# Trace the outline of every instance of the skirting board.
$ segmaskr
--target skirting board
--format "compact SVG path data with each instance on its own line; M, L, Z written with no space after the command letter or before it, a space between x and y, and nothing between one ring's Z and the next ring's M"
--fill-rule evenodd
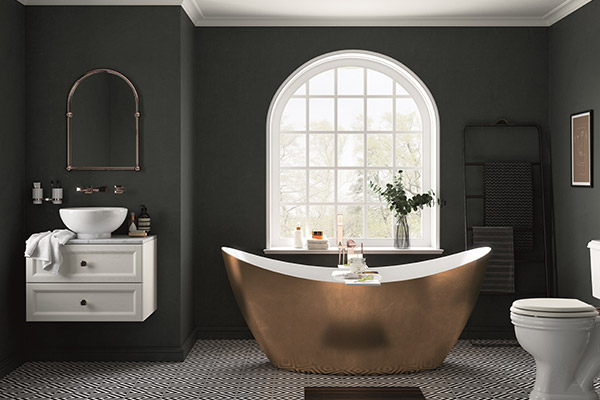
M184 341L182 345L183 357L183 361L186 358L197 340L197 333L195 329L192 329L188 336Z
M516 339L513 326L508 326L490 327L475 326L465 327L459 339Z
M137 348L116 347L108 346L100 346L96 347L81 347L55 348L35 349L26 355L27 361L182 361L185 359L184 352L182 347L159 347Z
M254 339L254 338L248 327L196 327L197 335L197 339Z
M181 347L123 347L111 346L54 348L34 349L35 352L31 352L26 355L27 361L183 361L191 350L196 340L196 332L192 331L184 342Z
M254 339L253 335L247 327L197 327L197 339ZM470 326L470 339L515 339L514 330L512 326L492 327L482 327ZM468 339L467 328L466 326L459 339Z
M54 348L34 349L25 356L28 361L183 361L188 355L197 339L195 330L188 335L188 337L180 347L175 346L171 347L133 347L111 346Z
M0 378L4 377L17 368L23 363L23 360L15 354L11 354L5 358L0 361Z

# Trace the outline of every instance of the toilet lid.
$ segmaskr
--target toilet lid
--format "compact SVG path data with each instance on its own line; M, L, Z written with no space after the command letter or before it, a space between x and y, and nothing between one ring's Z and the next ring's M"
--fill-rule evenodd
M577 318L594 317L598 316L598 311L592 306L577 299L563 298L531 298L529 299L522 299L514 301L510 310L514 313L523 315L539 317L560 318Z

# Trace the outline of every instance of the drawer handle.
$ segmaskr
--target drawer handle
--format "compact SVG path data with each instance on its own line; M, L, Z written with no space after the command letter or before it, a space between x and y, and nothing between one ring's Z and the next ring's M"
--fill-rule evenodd
M86 299L82 299L80 302L81 307L82 306L86 306L87 305L87 301Z
M87 261L83 260L82 262L81 260L80 266L83 267L87 267L88 263L87 265Z

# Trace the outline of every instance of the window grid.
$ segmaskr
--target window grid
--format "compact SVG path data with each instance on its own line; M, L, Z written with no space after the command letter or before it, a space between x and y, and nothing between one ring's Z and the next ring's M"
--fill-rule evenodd
M280 167L281 170L305 170L305 197L303 202L280 202L280 206L303 206L305 211L305 218L304 225L308 231L318 228L310 226L311 214L311 207L327 206L334 207L331 230L335 233L335 226L336 216L340 211L340 207L349 206L360 206L362 210L362 236L355 239L368 239L368 212L369 206L383 205L382 202L369 201L368 183L370 171L392 170L392 179L399 167L406 171L423 171L423 159L419 167L405 167L397 164L396 147L398 134L421 134L421 151L423 144L423 131L407 131L397 130L397 98L404 98L412 99L413 97L407 94L397 95L397 87L399 83L390 77L392 86L392 95L376 95L368 94L367 90L369 82L368 77L368 68L362 66L363 78L363 95L338 95L338 74L339 68L333 68L333 95L311 95L310 78L305 83L305 95L293 95L289 98L305 98L305 130L291 131L280 131L280 134L305 134L305 166ZM363 100L363 130L353 131L339 131L338 118L339 99L354 99L359 98ZM334 162L333 167L314 167L310 165L310 136L316 134L334 134ZM338 165L339 134L363 135L363 163L362 167L351 166L347 167ZM368 167L368 140L369 134L383 134L392 136L391 167ZM339 172L344 170L361 170L363 175L362 190L363 202L339 202ZM387 131L380 130L368 131L368 99L391 99L391 130ZM311 193L310 178L310 172L318 170L333 171L334 186L333 191L334 202L310 202ZM312 130L310 125L311 117L310 99L332 99L334 104L333 111L333 131ZM389 235L392 235L393 223L389 228ZM281 237L286 237L282 231ZM332 71L328 70L321 73Z

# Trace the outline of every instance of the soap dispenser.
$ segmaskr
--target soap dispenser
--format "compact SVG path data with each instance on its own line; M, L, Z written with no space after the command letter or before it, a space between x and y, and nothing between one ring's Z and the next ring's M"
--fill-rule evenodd
M41 182L35 182L33 183L32 196L33 204L42 204L44 198L42 186L41 188Z
M148 232L150 231L151 223L151 219L148 213L147 212L147 208L145 205L141 205L141 212L138 217L138 229L143 231Z

